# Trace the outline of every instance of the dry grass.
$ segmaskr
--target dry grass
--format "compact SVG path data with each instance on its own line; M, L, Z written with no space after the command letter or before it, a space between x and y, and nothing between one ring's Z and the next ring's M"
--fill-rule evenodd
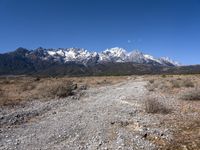
M195 87L195 85L192 80L188 79L186 81L185 79L183 83L182 83L184 87Z
M12 84L7 78L5 83L5 81L1 79L0 89L1 87L0 93L1 97L0 98L0 106L6 106L15 105L28 100L39 99L51 99L57 97L59 98L68 96L73 94L73 89L74 91L77 87L76 83L75 83L70 80L60 80L48 78L43 78L45 79L40 80L33 78L27 77L25 78L18 78L12 79Z
M177 91L177 89L190 88L192 88L196 86L195 83L200 83L200 80L194 79L196 80L192 79L195 77L181 76L177 77L166 76L164 78L161 76L162 77L152 78L152 77L148 80L149 82L148 86L147 84L147 89L150 91L154 91L169 92L173 92L175 90L176 93Z
M200 122L199 120L187 119L189 120L185 120L178 122L177 120L175 128L177 128L175 134L174 132L174 137L172 141L171 142L166 144L163 148L163 149L168 150L199 150L200 148L199 132L200 130ZM170 125L173 123L169 122Z
M54 98L56 97L60 98L65 97L72 95L73 95L73 92L76 88L77 90L77 84L76 84L69 80L70 81L60 82L62 81L52 82L44 82L43 84L39 84L38 88L37 86L39 92L38 94L42 97L50 98Z
M183 94L182 93L181 99L185 100L194 101L200 101L200 88L194 88L188 91Z
M69 95L73 95L76 88L81 89L79 90L84 90L89 87L95 87L107 85L114 84L121 82L127 79L127 77L111 77L113 76L107 77L71 77L49 78L27 77L19 76L17 77L1 77L0 80L0 106L14 105L19 104L26 101L36 99L42 100L43 99L48 100L56 97L60 98L65 97Z
M149 98L145 103L145 109L147 113L154 113L150 115L155 115L155 113L159 113L163 108L164 112L170 108L174 112L169 115L162 115L160 119L161 119L161 126L173 130L173 140L169 141L164 141L164 144L160 144L160 149L170 149L168 150L177 149L186 149L190 150L195 149L200 149L199 130L200 132L200 109L199 111L200 105L200 75L175 75L171 76L167 75L166 77L158 76L147 76L145 79L149 80L147 87L151 92L148 94L155 95L161 99ZM162 97L166 100L162 101ZM160 117L160 115L156 115L156 117ZM154 143L157 141L153 139ZM162 102L164 102L164 106ZM160 139L159 137L156 139Z
M187 78L187 79L180 80L182 79L180 78L176 79L173 79L170 81L172 85L173 88L177 88L186 87L186 88L193 87L195 86L193 82L192 83L191 79Z
M147 98L145 101L145 111L148 113L153 113L153 114L157 113L166 114L170 112L170 108L169 110L165 105L160 102L155 98Z

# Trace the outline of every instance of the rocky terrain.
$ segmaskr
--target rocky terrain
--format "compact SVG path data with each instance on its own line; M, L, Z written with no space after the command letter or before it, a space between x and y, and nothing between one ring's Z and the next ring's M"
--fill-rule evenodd
M194 88L193 82L199 80L199 76L180 77L142 76L128 76L126 77L119 77L110 79L94 78L90 82L88 88L83 88L74 95L63 98L54 98L46 100L30 100L17 105L1 106L0 113L0 149L13 149L24 150L31 149L35 150L42 149L63 149L75 150L81 149L83 150L88 149L92 150L99 149L142 149L146 150L167 149L200 149L200 123L199 112L200 101L184 101L179 98L180 94ZM153 110L146 102L152 99L157 100L156 106ZM86 79L78 78L75 79L81 83L88 81L90 77ZM184 84L186 79L191 79L192 83ZM95 81L97 81L97 84L91 83ZM171 84L176 82L177 84Z

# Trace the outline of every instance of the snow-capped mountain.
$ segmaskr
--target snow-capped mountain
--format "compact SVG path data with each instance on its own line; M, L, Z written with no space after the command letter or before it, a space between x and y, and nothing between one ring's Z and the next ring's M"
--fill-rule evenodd
M180 64L176 62L167 57L158 58L154 58L154 57L150 55L144 54L138 50L135 50L131 52L127 52L125 49L117 47L113 48L110 48L98 53L99 52L89 52L88 50L80 48L69 48L63 49L65 48L53 49L46 49L40 48L33 50L31 50L29 54L27 54L28 57L33 55L36 57L40 58L41 60L52 61L62 63L72 62L79 63L86 65L94 64L99 63L114 62L112 63L123 62L130 62L144 64L160 65L167 66L177 66Z
M181 73L185 72L188 73L188 70L183 67L171 67L174 66L179 66L179 64L167 57L157 58L150 55L145 54L138 50L136 50L129 52L122 48L114 47L116 48L107 49L101 52L92 52L85 49L79 48L69 48L47 49L40 47L34 50L30 50L23 48L19 48L15 51L3 54L0 54L0 75L10 75L12 74L21 75L28 74L49 76L64 75L73 75L77 76L84 75L126 75L139 74L137 75L146 74L174 73L180 72ZM199 73L200 68L196 67L193 70L194 73Z
M104 51L100 53L99 54L99 62L123 62L127 61L127 57L128 57L126 50L122 48L114 47L116 48L107 49Z
M163 63L168 63L172 64L176 66L178 66L182 65L178 62L173 60L168 57L161 57L159 60Z

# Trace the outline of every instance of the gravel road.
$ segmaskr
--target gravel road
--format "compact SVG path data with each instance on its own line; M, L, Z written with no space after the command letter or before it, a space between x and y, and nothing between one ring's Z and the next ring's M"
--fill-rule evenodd
M85 91L85 94L79 100L74 97L70 97L63 99L47 101L46 102L34 101L30 102L23 106L17 106L12 109L2 109L0 112L0 149L35 150L43 149L44 150L48 149L65 150L79 150L114 149L141 149L150 150L157 149L153 142L144 138L150 133L157 136L161 135L164 140L170 139L170 133L168 130L161 127L151 128L147 127L153 124L157 125L161 122L157 118L147 114L144 111L143 100L148 92L144 86L148 83L141 78L134 80L131 78L124 82L113 85L109 85L101 87L91 88Z

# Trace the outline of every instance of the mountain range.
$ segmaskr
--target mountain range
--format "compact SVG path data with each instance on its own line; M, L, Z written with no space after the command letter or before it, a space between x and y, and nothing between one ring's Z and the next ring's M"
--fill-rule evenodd
M101 75L114 74L118 75L123 74L137 74L156 73L161 71L159 70L168 70L172 68L179 67L180 65L178 62L174 61L167 57L156 58L150 55L144 54L140 50L135 50L131 52L127 52L125 49L117 47L113 48L107 49L101 52L91 52L85 49L81 48L69 48L47 49L40 47L34 50L30 50L23 48L19 48L12 52L0 54L0 75L21 74L33 74L56 75Z
M13 53L21 55L20 54L28 59L33 60L36 58L45 61L58 62L64 64L64 63L73 62L88 65L99 63L104 63L111 62L115 63L120 62L129 62L145 64L159 65L168 66L177 66L180 64L174 61L173 61L167 57L155 58L154 57L150 55L144 54L138 50L135 50L131 52L127 52L125 49L117 47L113 48L107 49L101 52L90 52L84 49L80 48L69 48L63 49L65 48L53 49L45 49L41 47L38 48L34 50L28 50L23 48L19 48ZM10 53L6 53L7 55L12 54L12 52Z
M168 66L176 66L180 64L174 61L173 61L167 57L157 58L159 59L152 57L154 56L144 54L141 52L137 50L128 53L125 49L117 47L114 48L108 49L107 49L101 52L90 52L84 49L80 48L70 48L62 49L64 48L54 49L47 49L39 48L35 50L30 51L26 54L28 57L33 55L34 56L39 57L41 60L58 62L63 64L64 63L73 62L82 64L87 65L93 65L99 63L104 63L111 62L115 63L120 62L120 63L125 62L129 62L145 64L159 65Z

